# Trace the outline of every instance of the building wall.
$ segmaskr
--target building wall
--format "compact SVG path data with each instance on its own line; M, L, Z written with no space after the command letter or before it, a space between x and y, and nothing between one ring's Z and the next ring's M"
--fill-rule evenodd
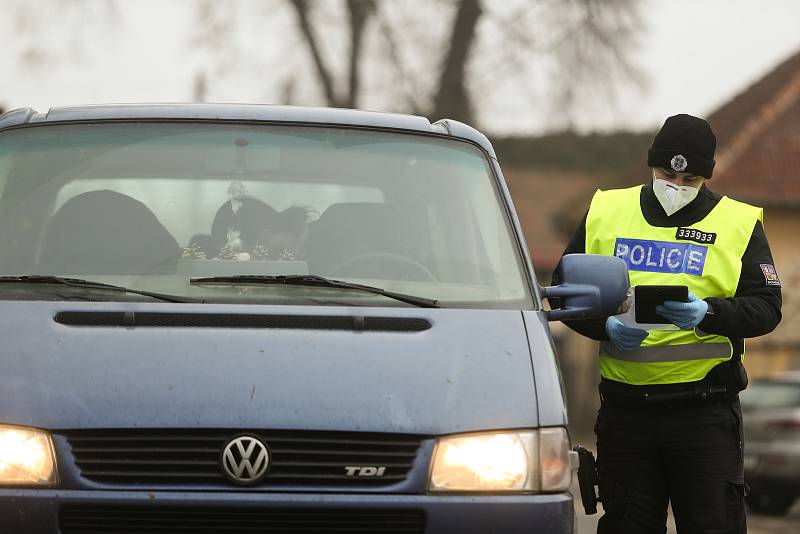
M599 181L597 177L589 174L554 170L509 167L504 170L504 175L514 203L539 279L543 281L549 280L550 276L568 241L568 236L572 233L588 207L588 202ZM566 230L559 228L557 222L565 217L576 221Z

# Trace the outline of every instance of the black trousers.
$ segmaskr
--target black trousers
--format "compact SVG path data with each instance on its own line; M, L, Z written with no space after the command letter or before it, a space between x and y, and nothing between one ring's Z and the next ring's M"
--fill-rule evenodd
M601 406L596 425L600 493L605 513L599 522L597 534L662 534L666 532L667 509L670 501L679 534L734 534L747 533L744 501L746 486L743 476L743 440L741 410L738 399L714 398L690 404L651 406L628 400L605 397Z

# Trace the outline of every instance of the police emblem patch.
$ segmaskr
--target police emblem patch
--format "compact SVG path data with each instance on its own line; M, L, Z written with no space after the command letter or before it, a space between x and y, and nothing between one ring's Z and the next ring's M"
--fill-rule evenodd
M770 286L781 287L781 283L778 277L775 267L771 264L760 264L760 267L765 277L766 285Z
M678 172L682 172L688 167L688 162L686 158L682 155L676 155L671 159L670 163L672 170Z

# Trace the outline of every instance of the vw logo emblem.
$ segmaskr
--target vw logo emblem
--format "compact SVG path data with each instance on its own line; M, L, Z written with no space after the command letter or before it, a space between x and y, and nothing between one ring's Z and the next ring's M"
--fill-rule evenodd
M228 478L235 483L242 485L252 485L258 483L264 476L268 469L270 460L268 448L261 440L253 436L240 436L230 441L223 450L221 461L223 471Z

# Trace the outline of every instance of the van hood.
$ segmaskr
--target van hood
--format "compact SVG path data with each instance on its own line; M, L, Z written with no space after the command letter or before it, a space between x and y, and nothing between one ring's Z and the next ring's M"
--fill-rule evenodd
M535 384L525 323L520 311L350 307L289 307L215 304L97 303L5 301L0 302L1 316L0 422L50 429L105 428L247 428L338 430L411 433L432 435L492 429L535 427L538 423ZM232 314L263 315L284 318L271 327L234 328L224 317ZM424 319L430 325L422 329L368 330L363 325L388 323L373 318ZM135 317L157 312L170 319L167 326L137 326ZM215 314L200 326L185 327L185 314ZM97 325L96 316L124 316L125 325ZM75 318L88 317L94 326L55 320L59 313ZM352 319L353 328L332 327L346 317Z

